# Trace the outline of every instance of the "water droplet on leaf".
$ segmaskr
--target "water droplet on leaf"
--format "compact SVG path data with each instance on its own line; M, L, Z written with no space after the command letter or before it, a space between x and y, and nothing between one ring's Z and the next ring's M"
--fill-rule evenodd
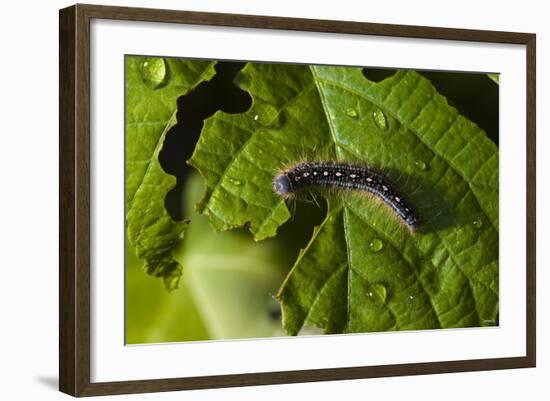
M483 226L483 222L482 220L478 218L479 219L474 220L472 223L473 226L477 229L481 229Z
M427 164L422 160L418 160L414 162L416 163L415 164L416 168L423 171L427 169Z
M378 252L382 249L384 245L382 241L381 240L377 238L374 238L370 240L369 244L369 248L370 248L372 252Z
M382 303L386 303L387 293L387 289L385 285L380 283L375 283L371 285L371 287L378 300Z
M388 123L386 117L383 112L379 109L375 109L372 114L374 121L379 128L383 130L387 130L388 128Z
M233 178L227 177L228 181L232 184L238 186L242 185L242 181L238 180Z
M356 110L352 108L348 108L346 112L347 116L354 118L355 118L359 115L358 114Z
M155 89L161 86L165 83L167 72L167 68L165 60L163 58L155 57L147 57L141 66L141 72L142 78L145 84L151 88Z

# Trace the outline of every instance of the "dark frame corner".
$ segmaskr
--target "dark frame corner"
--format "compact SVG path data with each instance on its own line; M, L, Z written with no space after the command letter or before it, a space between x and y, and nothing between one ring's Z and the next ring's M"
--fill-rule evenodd
M536 201L535 177L536 63L536 34L380 24L290 18L101 6L80 4L60 10L59 18L60 95L59 112L60 189L59 198L60 231L59 302L59 391L75 396L85 396L273 384L443 373L532 367L536 366L536 306L535 229ZM338 368L169 379L92 383L90 379L90 135L90 22L92 18L206 25L374 35L413 38L423 38L517 44L527 47L527 254L527 283L527 356L520 357L361 367Z

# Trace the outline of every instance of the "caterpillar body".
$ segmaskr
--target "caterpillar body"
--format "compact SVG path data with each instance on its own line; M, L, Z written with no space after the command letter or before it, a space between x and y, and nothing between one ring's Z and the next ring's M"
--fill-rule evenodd
M283 171L275 176L273 182L274 191L281 197L286 197L301 189L311 187L337 188L368 192L377 197L393 210L402 221L413 231L419 227L420 219L416 212L403 195L398 191L393 183L379 170L370 167L329 162L307 162L297 164Z

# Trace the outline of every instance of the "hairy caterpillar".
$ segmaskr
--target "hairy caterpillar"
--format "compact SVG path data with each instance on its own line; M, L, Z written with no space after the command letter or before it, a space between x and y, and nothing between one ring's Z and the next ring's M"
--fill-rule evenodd
M401 193L396 189L394 184L380 171L370 167L328 162L307 162L297 164L279 173L274 177L273 184L274 191L280 196L286 197L301 189L309 187L340 188L367 192L377 197L390 207L409 228L414 231L419 227L420 221L417 213Z

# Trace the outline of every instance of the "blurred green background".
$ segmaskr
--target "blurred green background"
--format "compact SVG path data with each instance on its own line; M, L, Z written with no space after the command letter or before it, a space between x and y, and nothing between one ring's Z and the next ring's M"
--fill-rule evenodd
M141 263L136 257L130 245L126 244L126 284L125 288L126 310L126 344L134 344L284 336L281 324L280 308L274 296L294 262L301 248L305 247L315 225L320 223L325 213L325 205L321 200L319 205L309 202L300 201L289 206L295 209L293 219L280 228L277 237L255 243L245 228L219 233L211 228L207 217L199 215L194 211L194 205L201 197L204 190L202 179L196 172L178 174L178 185L168 197L168 210L172 216L186 216L192 221L174 255L184 268L178 290L167 292L161 280L144 274ZM484 74L426 71L421 71L459 112L482 127L498 146L498 118L499 114L498 79ZM224 82L220 90L227 90L234 76L244 63L218 62L218 71L231 70ZM396 72L390 69L364 69L364 76L373 81L379 81ZM195 107L204 111L213 106L196 95ZM174 151L176 163L181 163L181 154L177 148L167 147ZM306 328L300 334L316 334L316 329ZM199 132L202 126L202 116L199 126L190 128ZM173 210L175 205L179 205L182 210ZM244 98L243 107L248 107ZM237 100L231 99L233 105Z
M146 275L141 268L142 264L136 257L131 247L126 245L126 343L131 344L283 336L280 316L280 308L274 296L291 266L300 248L306 244L314 225L320 223L325 209L306 203L300 203L300 215L280 230L280 235L276 238L254 243L246 230L241 229L218 233L211 228L207 217L199 215L193 210L193 205L200 199L203 192L202 178L197 174L191 174L184 188L187 208L184 212L192 220L175 254L177 260L185 267L178 290L169 293L159 279Z

